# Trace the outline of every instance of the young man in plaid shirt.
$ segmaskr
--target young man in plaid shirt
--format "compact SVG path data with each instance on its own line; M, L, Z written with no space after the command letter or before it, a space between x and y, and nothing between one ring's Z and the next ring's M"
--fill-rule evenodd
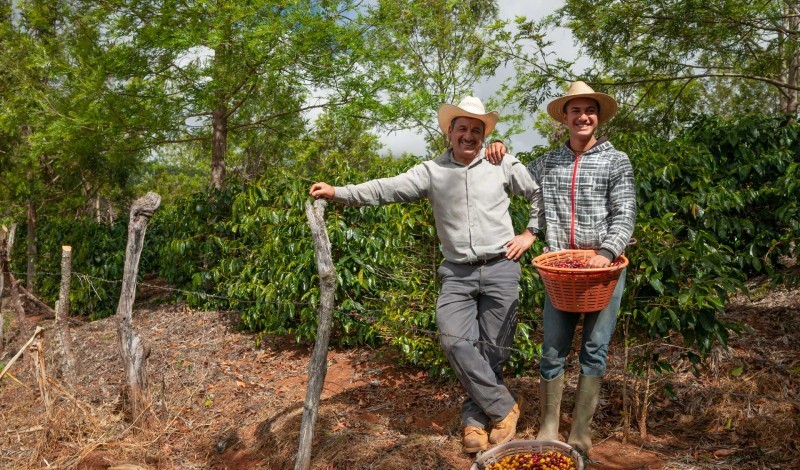
M594 134L599 124L608 121L617 111L617 103L611 96L595 92L586 83L578 81L572 84L567 93L548 104L547 111L553 119L566 125L569 130L569 139L564 146L546 153L531 163L528 168L534 179L542 188L545 206L546 240L551 250L574 249L594 249L598 253L587 261L588 267L602 268L610 265L623 251L633 234L636 212L635 191L632 166L626 154L619 151L604 137L597 139ZM623 270L610 302L604 310L582 315L558 310L552 304L549 297L545 296L543 349L540 364L541 419L537 439L558 439L560 408L564 382L564 368L578 320L584 316L583 333L579 358L580 373L573 417L568 443L587 455L592 446L590 424L599 398L600 382L605 373L608 345L614 330L625 282L626 271ZM505 152L505 145L496 141L487 151L487 158L494 161Z

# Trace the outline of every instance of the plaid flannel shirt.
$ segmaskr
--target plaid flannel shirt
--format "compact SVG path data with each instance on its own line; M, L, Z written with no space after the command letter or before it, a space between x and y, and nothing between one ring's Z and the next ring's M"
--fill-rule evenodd
M633 233L636 214L635 190L632 166L626 154L617 150L607 141L599 141L596 145L582 154L579 160L574 189L576 207L574 226L574 247L571 243L573 174L576 155L566 144L560 148L546 153L528 165L529 171L543 191L546 225L546 238L551 251L574 248L606 251L615 258L623 252Z

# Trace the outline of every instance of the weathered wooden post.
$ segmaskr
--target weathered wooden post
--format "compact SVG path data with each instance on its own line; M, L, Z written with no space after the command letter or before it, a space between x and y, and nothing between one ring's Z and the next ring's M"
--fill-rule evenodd
M135 297L137 272L147 224L160 204L161 196L150 191L147 195L135 201L131 208L124 268L120 298L117 310L118 324L118 346L127 381L126 398L131 409L133 421L139 421L140 427L147 429L152 425L155 418L151 408L146 369L146 361L150 352L132 328L132 310Z
M30 357L33 364L34 373L37 383L45 408L46 413L49 417L50 411L50 406L51 402L47 386L47 377L44 356L44 343L40 338L31 345L29 349L31 353Z
M331 253L331 246L325 223L324 212L327 204L325 200L320 199L315 201L313 205L307 200L306 205L306 213L309 225L311 230L320 282L320 303L318 311L318 324L316 341L309 364L307 390L300 432L299 447L295 466L295 470L306 470L310 468L311 456L311 446L320 398L327 370L327 352L331 330L332 314L336 281L336 276Z
M8 274L10 282L10 299L14 310L16 314L19 331L22 333L23 337L28 336L29 334L28 324L20 295L20 291L23 289L21 285L22 280L16 280L14 276L9 272Z
M0 352L4 352L5 342L5 320L2 311L2 296L5 285L6 272L10 271L9 262L13 246L16 229L16 224L12 224L10 229L3 225L0 231Z
M3 294L4 290L5 270L7 256L6 249L6 241L9 231L4 224L0 229L0 353L4 352L5 338L5 330L4 326L5 318L3 313L2 304Z
M63 370L64 376L71 385L74 385L77 371L77 363L76 358L72 350L72 341L67 317L69 310L69 297L71 281L71 254L72 248L69 246L62 246L61 280L60 285L59 299L56 304L55 313L55 328L61 351L63 355Z

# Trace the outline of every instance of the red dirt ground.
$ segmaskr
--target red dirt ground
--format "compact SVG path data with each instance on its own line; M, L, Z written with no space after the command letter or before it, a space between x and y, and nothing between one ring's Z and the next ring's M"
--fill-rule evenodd
M121 399L122 370L117 353L116 327L112 318L72 328L74 349L79 352L81 371L73 386L60 373L60 359L50 329L44 335L50 405L45 407L28 356L15 363L0 383L0 468L155 469L293 469L301 420L310 347L282 337L260 337L239 331L232 315L192 310L180 305L139 307L133 324L151 350L147 366L157 423L151 430L140 430L132 424ZM638 415L635 410L627 434L622 431L622 352L618 341L612 346L609 371L595 419L595 447L591 455L601 469L793 468L800 459L800 290L772 292L757 300L738 299L730 304L725 317L748 324L743 336L732 338L729 349L718 349L709 360L705 374L696 379L678 359L680 348L659 343L654 345L678 367L652 384L646 437L640 437ZM475 456L462 453L457 409L463 397L459 385L432 381L424 371L396 366L390 349L331 350L314 440L312 469L468 469ZM538 425L537 375L533 366L528 376L508 380L511 386L528 403L518 426L518 439L534 439ZM562 439L568 432L577 371L572 365L562 408ZM0 356L0 364L6 364L27 339L17 335ZM635 404L633 386L641 391L643 382L627 378L631 403ZM674 397L662 393L667 381L675 389ZM28 319L50 327L51 320ZM148 303L141 294L138 305Z

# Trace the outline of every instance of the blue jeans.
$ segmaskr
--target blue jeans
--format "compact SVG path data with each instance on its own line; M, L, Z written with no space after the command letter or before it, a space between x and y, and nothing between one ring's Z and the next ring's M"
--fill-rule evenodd
M552 305L549 296L545 295L544 316L544 335L540 365L540 374L546 380L551 380L563 373L567 357L570 351L575 329L581 316L584 316L583 333L579 358L581 374L589 376L597 376L602 377L605 373L608 348L616 324L618 312L625 284L626 268L622 271L608 306L602 311L583 314L562 311L557 309Z

